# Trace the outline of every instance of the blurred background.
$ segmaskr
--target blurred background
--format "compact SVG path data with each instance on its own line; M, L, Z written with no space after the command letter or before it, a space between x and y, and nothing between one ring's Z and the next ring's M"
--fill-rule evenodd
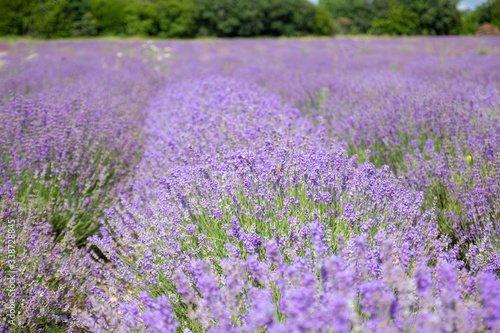
M110 36L138 36L164 38L237 37L260 37L324 35L454 35L467 34L500 35L500 0L310 0L100 0L0 0L0 36L27 36L35 38L52 38Z

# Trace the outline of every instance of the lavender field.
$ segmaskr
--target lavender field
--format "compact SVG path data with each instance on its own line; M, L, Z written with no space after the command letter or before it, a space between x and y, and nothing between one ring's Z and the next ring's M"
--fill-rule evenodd
M180 41L63 41L0 44L0 307L0 331L25 332L500 332L500 39L495 37L441 37L437 38L287 39Z

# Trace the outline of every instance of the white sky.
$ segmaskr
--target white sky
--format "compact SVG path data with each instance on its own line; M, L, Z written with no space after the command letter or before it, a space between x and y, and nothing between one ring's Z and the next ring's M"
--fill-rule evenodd
M469 9L467 8L473 9L482 3L486 1L487 0L462 0L458 6L459 9ZM317 4L318 2L318 0L308 0L310 1Z
M473 9L482 3L486 1L484 0L462 0L458 6L459 9Z

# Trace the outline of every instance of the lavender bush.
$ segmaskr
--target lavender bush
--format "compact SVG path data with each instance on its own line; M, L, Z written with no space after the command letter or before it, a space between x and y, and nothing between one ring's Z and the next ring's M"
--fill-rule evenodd
M6 236L0 242L4 259L14 252L15 262L2 261L0 299L6 304L1 329L11 331L174 332L235 331L303 332L307 331L352 332L500 332L499 230L500 206L500 93L499 40L486 38L433 38L353 40L247 40L179 42L65 42L2 45L0 161L2 233L8 235L8 221L17 221L15 250ZM8 317L13 298L15 318Z

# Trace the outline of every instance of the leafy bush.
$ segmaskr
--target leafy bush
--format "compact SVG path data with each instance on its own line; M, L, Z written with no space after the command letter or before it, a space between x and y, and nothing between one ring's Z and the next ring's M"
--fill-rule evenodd
M351 28L353 24L352 20L346 17L339 17L334 20L334 31L335 33L343 35L348 34L351 32Z
M497 27L493 25L486 23L479 27L476 33L478 35L500 35L500 29Z

